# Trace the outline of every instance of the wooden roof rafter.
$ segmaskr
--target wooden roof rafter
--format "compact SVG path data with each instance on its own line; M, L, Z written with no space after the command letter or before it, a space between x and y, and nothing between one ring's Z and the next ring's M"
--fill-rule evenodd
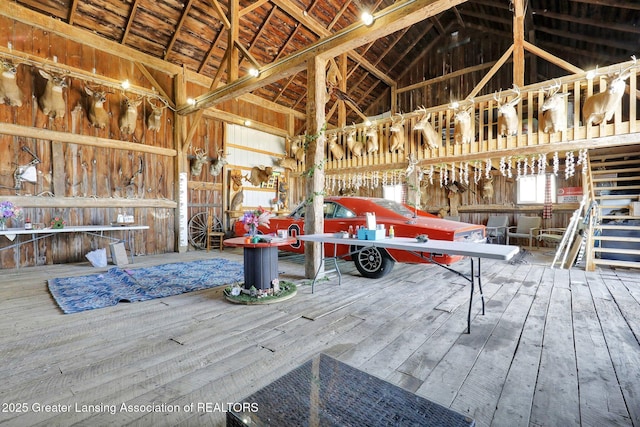
M140 0L134 0L134 1L131 7L128 20L127 19L127 24L120 40L121 45L122 44L126 44L126 40L133 24L135 19L136 13Z
M69 25L73 25L79 0L73 0L70 6L68 15L67 20L67 21Z
M188 1L183 10L178 23L176 27L169 43L165 50L164 59L166 60L171 53L174 45L181 31L185 21L186 20L193 5L194 0L188 0Z

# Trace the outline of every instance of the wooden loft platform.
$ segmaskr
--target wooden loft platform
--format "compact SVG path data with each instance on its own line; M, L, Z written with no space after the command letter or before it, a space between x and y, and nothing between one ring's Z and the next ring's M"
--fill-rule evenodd
M520 124L517 134L513 136L502 136L497 134L497 104L492 94L473 98L472 126L477 130L475 140L468 144L456 144L453 139L453 121L454 111L449 104L427 108L426 112L431 114L430 122L437 133L442 135L442 145L434 149L426 148L420 132L414 128L422 113L414 111L403 114L405 141L401 150L390 152L390 136L391 118L377 120L370 125L378 129L379 151L356 157L347 147L347 129L329 129L326 134L337 134L337 143L344 147L345 157L340 160L326 147L326 174L341 173L346 169L371 170L406 168L410 154L421 165L425 165L475 160L498 159L504 156L522 156L552 153L556 151L564 151L636 144L640 141L640 122L637 118L637 100L640 95L636 86L637 68L633 68L627 86L627 90L612 120L605 124L586 127L582 122L582 105L588 96L605 90L606 84L600 77L588 79L588 72L570 75L561 78L534 84L520 88L523 100L516 107ZM555 84L561 84L560 93L568 93L568 122L566 130L554 133L545 133L537 127L542 114L540 110L549 88ZM630 61L600 69L599 77L630 66L634 63ZM355 140L366 141L367 125L361 123L356 125ZM305 164L299 161L297 171L302 173Z

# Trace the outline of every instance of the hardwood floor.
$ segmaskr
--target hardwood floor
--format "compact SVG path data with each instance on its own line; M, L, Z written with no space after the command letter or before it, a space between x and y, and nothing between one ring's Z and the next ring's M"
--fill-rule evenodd
M288 255L280 258L281 278L303 283L293 299L270 305L253 306L235 305L224 300L221 288L68 315L62 314L47 290L47 278L97 273L89 264L47 266L0 271L0 425L88 425L185 426L224 425L224 406L239 400L321 352L474 418L478 426L640 426L640 274L631 270L602 269L590 274L578 268L569 271L547 268L539 252L518 263L482 261L486 314L481 316L479 299L475 296L471 334L465 334L469 284L463 278L436 266L397 264L391 274L377 281L360 278L352 263L341 263L343 277L342 287L333 279L317 283L314 295L304 276L303 258ZM138 257L130 268L213 257L242 260L241 252L227 250ZM156 405L139 409L131 405Z

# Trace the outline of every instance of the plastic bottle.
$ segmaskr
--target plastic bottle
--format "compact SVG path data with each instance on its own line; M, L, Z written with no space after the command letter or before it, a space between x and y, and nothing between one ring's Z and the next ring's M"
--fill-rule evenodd
M390 225L389 228L389 238L394 238L394 234L395 234L393 225Z

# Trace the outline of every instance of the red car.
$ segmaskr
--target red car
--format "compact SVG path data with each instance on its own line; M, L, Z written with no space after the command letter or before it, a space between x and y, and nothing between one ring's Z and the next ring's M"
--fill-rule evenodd
M377 224L384 224L387 231L393 226L396 237L415 237L426 234L430 239L472 242L485 242L485 226L446 220L433 215L390 200L380 198L331 196L324 199L324 232L329 233L348 231L350 226L354 229L365 224L366 213L375 213ZM421 257L402 250L388 250L372 247L359 251L352 257L347 255L357 247L357 239L353 246L337 245L338 256L354 261L355 266L364 277L377 278L384 276L391 271L395 262L415 263L428 261ZM305 204L300 204L289 216L278 216L270 219L269 228L260 225L258 232L264 234L274 234L279 230L287 230L289 237L304 234L304 226ZM434 255L433 259L439 263L450 264L460 260L462 256ZM299 241L292 245L279 247L283 250L304 253L304 243ZM246 231L242 222L238 220L235 225L236 235L244 235ZM334 245L325 243L325 256L334 256Z

